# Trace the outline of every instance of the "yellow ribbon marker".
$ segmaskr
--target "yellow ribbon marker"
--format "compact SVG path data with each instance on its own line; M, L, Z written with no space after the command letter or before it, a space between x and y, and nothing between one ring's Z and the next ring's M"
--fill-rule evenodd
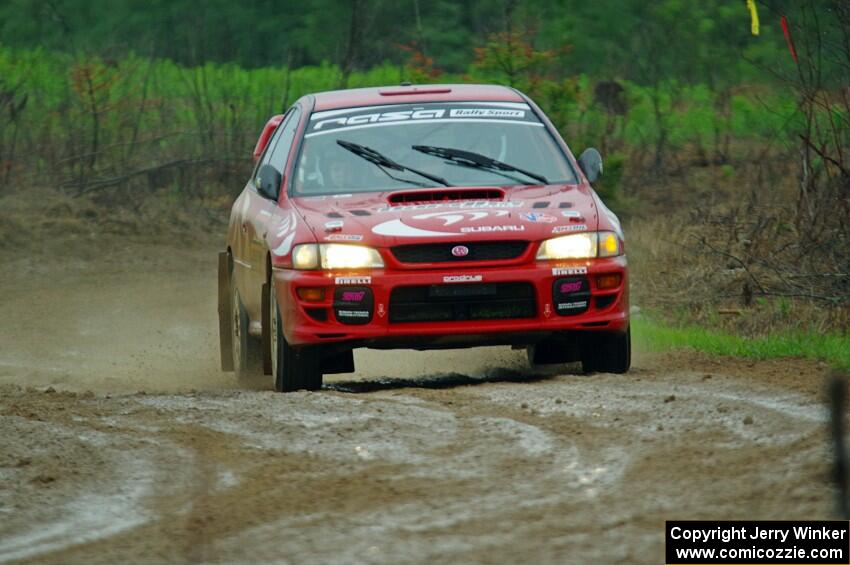
M759 35L759 21L757 9L756 5L755 0L746 0L746 4L751 16L751 31L752 35L757 36Z

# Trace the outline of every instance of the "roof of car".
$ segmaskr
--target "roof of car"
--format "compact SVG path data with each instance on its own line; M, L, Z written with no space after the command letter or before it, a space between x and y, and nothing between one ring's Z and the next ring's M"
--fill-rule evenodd
M315 111L320 111L343 108L393 104L435 102L478 101L511 102L525 102L524 98L513 88L497 85L463 84L437 84L433 85L411 85L376 87L329 91L314 94L315 100Z

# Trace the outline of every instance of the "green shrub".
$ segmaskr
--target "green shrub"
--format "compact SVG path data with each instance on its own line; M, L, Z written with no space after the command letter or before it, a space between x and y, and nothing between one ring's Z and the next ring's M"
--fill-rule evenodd
M171 61L130 55L118 60L51 52L40 49L22 50L0 46L0 95L14 102L16 111L0 110L0 164L9 172L49 173L53 181L64 187L82 186L93 179L109 179L174 161L238 164L249 163L249 153L264 122L304 94L340 87L341 69L330 64L289 69L282 67L247 69L231 64L208 63L197 67L184 67ZM762 86L736 90L727 104L718 104L717 94L705 85L685 85L670 81L652 87L621 80L629 110L626 115L612 115L594 101L595 81L584 74L556 81L540 75L532 80L533 95L576 153L591 145L605 151L606 172L597 188L607 201L616 203L624 176L642 165L639 155L652 155L659 145L669 153L693 146L710 149L718 134L749 142L788 139L800 119L794 99ZM349 75L349 88L399 83L406 71L389 63ZM442 75L440 81L481 80L481 69L473 69L472 78ZM843 119L842 110L835 108L818 115L818 123L825 126L830 114Z
M616 209L620 206L620 191L621 183L626 167L626 157L621 153L615 152L603 157L604 161L604 174L600 177L594 185L594 188L609 208Z

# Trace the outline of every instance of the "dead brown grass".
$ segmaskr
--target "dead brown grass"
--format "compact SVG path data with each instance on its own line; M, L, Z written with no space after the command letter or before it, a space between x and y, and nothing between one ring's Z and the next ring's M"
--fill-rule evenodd
M223 237L226 225L231 199L227 194L213 198L180 197L164 192L153 193L132 203L123 203L113 198L91 196L73 197L52 188L33 188L29 190L17 190L0 197L0 252L6 255L43 255L75 253L75 248L84 248L90 240L99 240L97 248L103 248L105 240L117 247L128 241L164 242L173 241L204 241Z
M840 236L840 217L820 227L819 239L808 238L805 224L800 222L795 199L796 181L792 162L773 161L741 165L731 175L728 167L694 167L682 173L626 189L635 207L627 222L627 238L632 277L633 303L656 312L668 321L713 327L744 335L762 335L779 330L793 330L843 332L850 330L850 252Z

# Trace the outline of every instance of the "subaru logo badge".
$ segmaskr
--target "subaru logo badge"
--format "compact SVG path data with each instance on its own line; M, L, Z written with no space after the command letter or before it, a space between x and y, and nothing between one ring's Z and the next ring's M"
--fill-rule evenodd
M458 257L466 257L469 253L469 249L465 246L459 245L452 248L451 252L453 256Z

